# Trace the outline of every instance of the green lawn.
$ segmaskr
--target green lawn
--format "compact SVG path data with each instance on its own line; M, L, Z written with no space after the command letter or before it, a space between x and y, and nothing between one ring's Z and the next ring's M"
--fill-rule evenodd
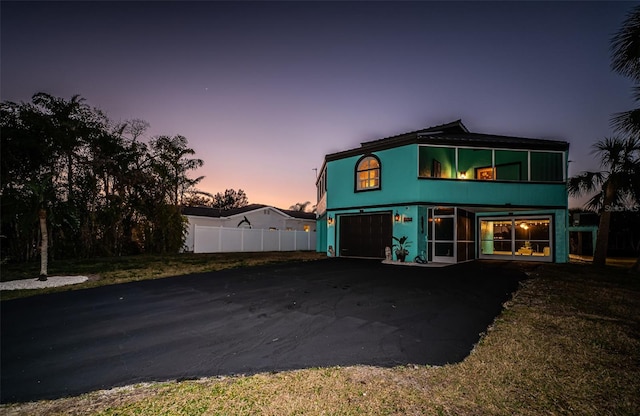
M436 367L410 365L393 368L361 366L304 369L296 371L147 384L90 393L77 397L0 407L2 414L47 415L63 414L128 415L400 415L640 415L640 277L617 267L598 268L581 264L546 264L535 268L527 266L531 276L516 293L470 355L459 364ZM516 262L508 267L520 267Z

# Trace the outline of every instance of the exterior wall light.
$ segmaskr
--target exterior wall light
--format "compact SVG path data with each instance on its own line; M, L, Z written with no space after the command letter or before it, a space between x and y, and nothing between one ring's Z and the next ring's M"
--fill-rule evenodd
M329 226L333 226L334 222L334 221L333 217L329 216L327 222L327 223Z
M394 218L395 220L395 222L400 222L400 215L396 210Z
M459 178L462 179L466 179L467 175L466 177L466 172L464 171L460 171L459 174Z

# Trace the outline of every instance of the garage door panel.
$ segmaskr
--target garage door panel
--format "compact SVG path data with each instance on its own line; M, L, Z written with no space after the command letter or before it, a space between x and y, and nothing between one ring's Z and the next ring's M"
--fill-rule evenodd
M380 258L385 258L385 247L390 246L392 239L392 217L390 213L382 214L369 214L342 216L340 218L340 256L350 256Z

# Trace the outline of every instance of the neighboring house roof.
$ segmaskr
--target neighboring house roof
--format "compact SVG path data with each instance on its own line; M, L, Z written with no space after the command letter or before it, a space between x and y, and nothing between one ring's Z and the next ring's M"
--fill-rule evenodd
M316 218L316 214L312 212L295 211L291 210L286 210L278 209L282 212L292 217L302 219L306 219L315 220Z
M335 160L343 158L387 149L409 144L429 144L480 147L485 147L540 150L565 150L569 149L569 143L564 141L527 138L476 133L470 132L460 119L452 122L419 130L385 138L361 143L361 147L326 155L326 160Z
M221 210L216 208L207 207L199 206L182 206L181 211L182 215L186 215L199 216L206 217L217 218L221 217Z
M182 206L182 214L185 215L197 216L215 218L227 218L262 209L269 208L280 212L285 215L293 218L315 220L316 216L315 213L286 210L281 209L267 205L261 204L250 204L243 207L226 210L215 208L199 206Z

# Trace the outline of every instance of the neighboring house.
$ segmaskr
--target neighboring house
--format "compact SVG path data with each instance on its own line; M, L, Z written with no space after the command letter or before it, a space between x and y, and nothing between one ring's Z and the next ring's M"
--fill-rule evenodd
M610 209L611 213L611 220L609 228L609 236L607 253L608 257L637 257L640 253L640 205L615 205ZM594 256L600 217L596 212L586 212L579 210L570 210L571 219L569 228L570 246L570 254L585 256Z
M327 155L317 181L318 198L317 211L318 218L317 251L326 251L328 255L379 258L385 258L385 247L393 247L395 237L407 236L410 243L408 262L424 251L429 261L453 263L479 258L563 262L568 262L568 196L566 186L569 143L562 141L546 140L472 133L459 121L374 141L362 143L360 147Z
M244 207L228 210L206 207L182 207L182 214L188 219L188 227L187 236L185 241L186 251L194 251L194 245L196 230L196 226L205 227L244 228L271 230L316 232L316 215L312 213L279 209L271 206L259 204L251 204Z
M594 255L599 221L599 217L597 213L591 212L574 211L569 213L570 217L568 230L569 234L570 248L570 254L592 256Z

